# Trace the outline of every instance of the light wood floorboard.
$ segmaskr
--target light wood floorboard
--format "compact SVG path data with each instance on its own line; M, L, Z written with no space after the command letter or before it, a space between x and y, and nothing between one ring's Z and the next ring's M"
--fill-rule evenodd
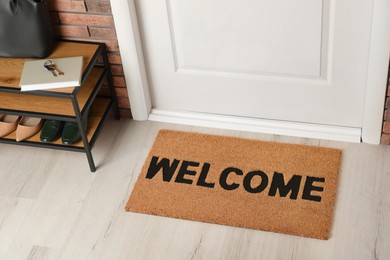
M110 118L103 130L93 150L97 171L90 174L85 154L79 153L0 144L0 259L61 259L68 260L81 259L170 259L264 259L331 260L335 259L366 260L390 260L390 146L345 143L339 142L271 135L150 122L138 122L126 119L118 121ZM342 162L330 239L326 241L267 232L147 215L125 212L124 206L131 192L145 159L159 129L171 129L234 136L254 139L339 148L343 150Z

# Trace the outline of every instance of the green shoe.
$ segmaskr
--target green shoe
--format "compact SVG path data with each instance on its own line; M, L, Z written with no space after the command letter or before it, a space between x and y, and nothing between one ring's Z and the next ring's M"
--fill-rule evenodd
M40 136L40 140L43 142L50 142L60 137L62 130L64 126L64 122L63 121L55 120L46 120L43 126Z
M78 125L76 122L65 122L65 124L62 133L62 143L66 145L70 145L80 140L81 139L81 135L79 130ZM85 121L83 121L85 128L86 129L87 129L88 119L91 112L92 111L88 111L83 120Z
M62 133L62 143L66 145L70 145L80 140L81 138L81 137L78 126L76 122L65 122L65 124Z

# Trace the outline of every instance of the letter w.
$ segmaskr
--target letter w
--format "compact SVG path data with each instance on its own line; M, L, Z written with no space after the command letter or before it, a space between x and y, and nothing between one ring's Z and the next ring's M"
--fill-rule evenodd
M168 182L172 179L174 173L177 168L180 161L176 160L175 158L171 166L169 159L165 158L162 158L159 162L159 157L155 157L154 155L149 166L146 177L148 179L152 179L162 168L163 181Z

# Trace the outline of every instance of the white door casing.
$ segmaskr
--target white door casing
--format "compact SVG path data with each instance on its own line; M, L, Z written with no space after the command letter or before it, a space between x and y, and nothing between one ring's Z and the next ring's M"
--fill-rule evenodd
M257 59L250 59L250 53L257 49L250 46L245 49L253 48L248 53L242 52L241 55L248 57L240 60L240 57L232 55L226 55L227 51L223 49L221 56L223 59L219 60L215 57L210 57L210 59L198 59L198 55L190 55L194 52L185 49L191 47L191 44L185 43L189 39L191 40L191 35L183 36L180 34L186 34L190 27L194 33L197 27L191 28L191 20L189 24L183 23L179 23L175 28L175 24L174 20L182 19L181 16L200 15L200 13L196 14L192 8L187 8L196 6L198 2L191 2L189 7L188 1L183 5L181 1L171 1L159 1L159 4L155 1L147 1L142 3L138 8L157 9L156 5L164 5L168 3L164 8L169 11L165 13L168 23L161 23L169 29L170 40L179 36L179 40L174 40L174 45L170 51L175 50L176 53L167 54L173 63L173 73L177 75L180 74L194 74L197 78L199 73L207 78L210 75L228 78L227 85L238 78L246 77L246 80L253 81L257 81L261 80L267 82L267 85L271 85L275 86L275 80L280 86L280 82L294 82L298 85L308 85L313 86L318 89L323 88L327 90L336 88L334 82L342 83L345 78L351 78L344 75L347 73L353 73L352 69L348 70L341 64L333 61L342 55L352 58L355 64L367 64L369 52L358 57L354 57L352 52L345 53L345 50L340 47L328 43L333 41L332 37L337 38L344 37L355 39L353 36L358 37L358 31L370 30L370 23L363 23L359 24L359 19L361 20L362 15L371 21L370 17L371 13L362 9L370 9L372 3L367 1L362 4L367 8L362 8L361 13L354 14L360 18L354 21L354 16L344 23L344 26L351 26L347 23L356 22L354 29L357 30L344 36L342 29L338 32L331 23L337 22L337 17L333 17L336 11L332 5L335 2L325 1L300 1L300 4L295 3L295 5L288 8L298 8L298 10L302 10L310 6L311 15L306 16L296 19L296 23L290 22L288 23L284 20L277 20L280 18L275 18L273 22L276 26L276 28L281 28L289 24L293 27L305 28L305 32L294 32L291 36L279 35L275 36L285 40L288 39L293 40L296 33L301 33L302 37L306 37L310 44L311 49L306 47L302 48L299 44L291 44L291 46L281 45L274 48L275 53L278 51L285 53L276 59L279 61L270 65L269 61L273 61L266 57L263 60L264 64L260 63L246 67L246 61L256 62ZM112 1L112 7L118 33L118 38L121 49L124 69L126 73L128 67L125 62L127 58L123 56L123 48L128 49L133 49L133 52L137 53L137 57L143 64L142 57L142 47L140 44L140 39L139 34L133 32L126 36L123 29L120 28L122 23L116 22L119 20L118 16L129 17L125 14L126 10L131 15L129 19L133 26L133 28L139 28L133 25L135 24L139 18L142 24L151 20L151 21L161 19L159 16L152 12L152 14L157 15L153 18L144 20L146 15L144 13L141 18L136 16L134 1L129 1L129 5L124 8L122 4L118 10L118 1ZM142 84L134 85L134 82L128 83L133 115L135 119L145 119L150 109L150 103L148 102L147 87L147 81L144 77ZM364 87L358 91L358 93L356 100L348 103L348 106L354 107L354 114L359 115L354 118L350 118L348 124L352 126L361 127L363 120L363 110L369 110L361 104L366 94ZM364 70L353 78L354 82L359 84L366 79L367 67ZM223 23L226 22L227 17L222 17L220 22L217 20L214 25L217 27L217 31L224 28ZM205 41L205 52L209 55L213 55L216 46L208 50L206 47L212 45L212 43ZM377 92L375 93L383 92L384 94L385 84L380 88L376 87L372 92L369 85L367 89L367 93ZM137 96L143 96L144 100L137 100L137 104L132 102L132 93L142 93L142 95L134 95ZM301 57L306 55L305 62L301 62L300 66L292 66L297 57ZM368 40L361 41L358 48L368 49L370 41ZM317 105L325 98L323 95L320 101L309 98L305 101ZM297 12L288 12L284 15L287 16L289 21L293 20ZM225 59L226 58L239 61L235 66L237 67L229 67L233 63L228 64ZM314 121L315 123L328 124L333 124L344 125L336 121L325 121L318 122ZM268 34L274 31L268 31L267 26L259 29L264 34ZM236 110L234 109L225 113L221 112L217 110L217 113L234 115ZM238 20L249 17L255 18L255 15L245 14L245 16L237 17ZM292 117L291 121L303 121L300 119L293 116L300 114L295 112ZM378 7L378 3L382 3L382 7L387 4L381 0L376 0L376 7ZM266 43L264 48L273 48L272 42ZM371 136L379 136L380 134L377 130L373 130ZM262 55L264 56L268 53L259 51L255 56L257 57ZM292 94L288 94L289 100L295 100L296 97ZM247 37L259 37L246 34L242 34L240 38ZM348 7L349 1L342 1L346 10ZM343 110L339 108L334 110L339 114L343 114ZM288 56L289 48L293 48L295 52ZM129 45L129 43L136 42L132 48L124 47ZM309 87L302 87L305 91L304 93L311 91ZM275 117L274 115L271 119L284 119L282 118L278 118L279 114L277 112ZM289 2L279 0L278 3L284 5ZM145 72L144 68L141 66L137 70ZM213 31L197 32L198 33L207 33L211 34ZM343 75L338 74L336 73L340 70L344 71ZM208 6L210 11L218 7ZM321 35L318 34L318 27L321 26ZM293 108L296 103L292 102L289 107ZM241 31L237 29L234 33L237 35ZM205 112L209 112L211 108L205 108ZM163 33L163 30L156 29L159 33ZM251 13L251 8L245 10L245 11ZM305 114L310 114L310 111L305 110ZM318 117L319 112L312 112ZM370 102L376 104L376 108L378 106L378 102ZM287 59L287 62L282 63L283 59ZM309 31L309 37L304 36ZM388 52L388 49L378 53ZM382 110L383 108L383 97L382 100L379 104L382 103ZM148 39L145 42L146 47L149 48L147 45ZM304 25L309 22L311 22L309 26ZM318 17L319 12L321 16L319 21ZM344 117L350 114L345 112ZM230 42L235 37L231 37L229 41ZM180 26L185 27L180 31ZM154 76L149 77L152 79L152 85ZM292 14L292 16L288 18L288 14ZM375 36L371 41L371 43L375 40ZM247 39L243 42L251 42ZM150 54L150 50L147 51L148 55ZM263 0L263 4L268 2ZM208 15L212 16L212 11ZM255 38L252 42L257 42ZM162 48L166 54L166 49ZM149 73L155 69L150 69ZM192 40L196 40L195 36ZM197 42L197 44L201 44L201 42ZM220 41L217 45L221 45ZM283 90L287 90L285 86ZM133 70L136 70L133 65ZM374 7L374 14L376 12ZM342 66L339 68L336 66Z

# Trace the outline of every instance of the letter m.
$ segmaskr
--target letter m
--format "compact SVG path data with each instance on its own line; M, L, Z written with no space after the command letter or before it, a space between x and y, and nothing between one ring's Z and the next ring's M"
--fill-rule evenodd
M157 157L153 156L148 169L146 177L148 179L152 179L160 170L162 171L163 181L168 182L172 179L174 173L180 161L175 159L174 160L170 166L170 160L166 158L162 158L159 162L159 157Z
M302 176L297 175L293 175L291 179L289 180L287 184L285 184L284 178L283 174L275 172L274 174L269 192L269 196L275 196L278 189L281 197L286 197L291 191L290 199L292 199L296 200L299 192Z

